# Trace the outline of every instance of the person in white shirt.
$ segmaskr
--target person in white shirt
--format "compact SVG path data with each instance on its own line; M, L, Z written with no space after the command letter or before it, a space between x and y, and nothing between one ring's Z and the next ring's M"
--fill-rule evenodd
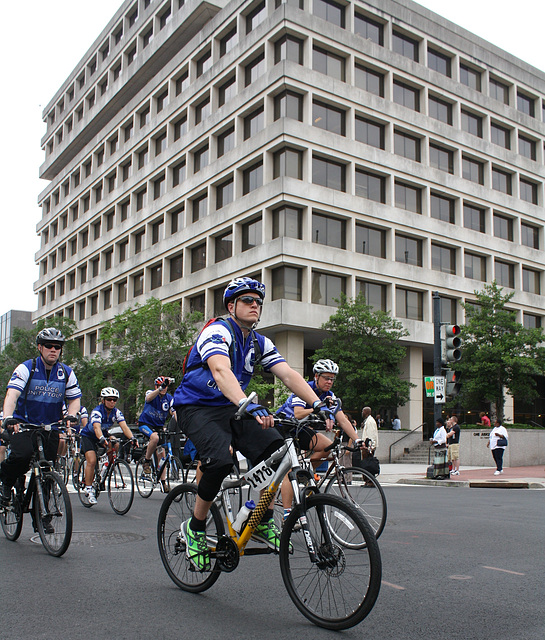
M487 445L491 450L496 466L496 470L493 475L499 475L503 473L503 458L506 445L500 444L502 438L508 441L508 432L501 424L501 420L495 419L494 426L489 435L489 441Z
M434 478L442 479L450 477L447 460L447 449L446 445L447 439L447 433L445 428L443 419L440 418L436 420L436 429L433 436L430 440L434 447Z

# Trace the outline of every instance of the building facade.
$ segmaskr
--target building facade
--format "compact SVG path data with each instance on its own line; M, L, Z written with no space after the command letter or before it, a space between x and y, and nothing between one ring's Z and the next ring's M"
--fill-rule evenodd
M515 294L511 302L524 326L541 326L545 308L543 293L545 74L409 0L207 0L134 0L125 2L43 111L47 129L42 141L45 154L40 176L51 181L39 198L41 209L37 318L63 314L77 320L79 341L85 355L101 351L99 323L152 296L212 315L222 314L221 293L231 276L252 274L267 284L268 299L260 329L273 338L292 366L303 372L307 358L324 338L320 327L336 309L334 300L342 291L352 298L363 290L369 303L400 319L409 332L403 374L415 384L409 404L398 410L404 426L423 423L423 375L431 373L433 336L432 293L440 292L442 322L464 323L461 305L492 280Z
M7 345L12 341L14 329L18 328L23 329L30 329L32 326L32 311L10 310L0 316L0 353L4 350Z

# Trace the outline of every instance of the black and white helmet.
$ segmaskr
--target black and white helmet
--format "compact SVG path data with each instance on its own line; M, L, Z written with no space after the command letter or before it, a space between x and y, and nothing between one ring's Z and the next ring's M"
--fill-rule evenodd
M53 327L48 327L50 328L45 328L38 333L36 337L36 344L38 345L53 342L62 345L65 343L65 338L61 332L61 331Z
M339 371L338 365L333 361L329 359L319 359L314 365L313 370L314 374L319 375L325 373L330 373L334 375L337 375Z
M119 398L119 394L118 390L112 387L106 387L101 390L100 395L103 398L109 398L114 397Z

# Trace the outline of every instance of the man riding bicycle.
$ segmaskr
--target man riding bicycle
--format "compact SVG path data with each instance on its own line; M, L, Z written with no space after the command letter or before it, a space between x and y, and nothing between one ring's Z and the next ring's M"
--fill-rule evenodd
M144 460L143 465L143 472L146 476L151 474L151 460L153 455L157 448L159 440L159 435L158 431L163 429L166 421L169 417L175 414L173 406L173 396L167 392L171 379L164 376L160 376L155 379L155 389L146 391L145 400L145 406L138 419L138 423L139 431L149 438ZM159 457L164 457L164 450L161 448L157 450ZM166 482L162 479L163 487Z
M123 413L115 406L119 398L119 391L112 387L106 387L101 390L101 402L92 412L88 423L81 431L81 450L84 454L86 459L85 476L85 486L84 490L87 495L89 504L93 505L97 503L94 489L92 485L95 474L99 445L107 448L107 453L119 449L119 443L113 444L108 433L115 422L119 425L127 439L136 441L126 422Z
M40 354L37 358L25 361L16 368L7 386L7 391L3 407L4 422L9 418L18 419L21 423L44 424L51 424L61 420L63 413L63 403L66 403L68 415L76 415L80 409L80 399L82 394L76 377L72 369L59 361L65 341L63 334L57 328L44 328L36 337L37 348ZM0 479L2 486L0 493L0 501L5 507L9 502L12 488L18 478L28 471L34 450L31 432L18 432L18 425L8 427L10 445L10 456L0 464ZM45 446L44 453L46 459L55 462L59 443L59 431L55 427L44 435Z
M260 319L266 286L252 278L239 276L228 284L223 295L223 303L230 316L226 320L217 320L203 329L189 355L184 376L174 395L174 403L181 428L194 444L200 457L203 474L198 486L197 496L192 518L182 523L181 534L185 541L187 557L200 572L210 568L210 556L206 540L205 527L207 514L224 478L228 475L233 465L232 448L240 451L254 465L268 457L283 444L283 437L273 428L274 420L267 408L255 403L250 403L243 418L236 421L235 414L239 406L247 400L245 391L253 375L257 357L265 370L280 378L286 386L311 405L320 406L320 400L302 377L286 363L270 339L253 331ZM274 523L273 512L269 506L252 537L274 549L279 550L279 532Z

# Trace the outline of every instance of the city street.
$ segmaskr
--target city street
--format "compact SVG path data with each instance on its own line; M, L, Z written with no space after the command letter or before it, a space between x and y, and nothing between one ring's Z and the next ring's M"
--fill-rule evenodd
M13 544L0 535L0 560L2 568L0 634L4 640L64 637L107 638L269 638L306 640L332 637L333 632L317 628L300 615L285 591L275 555L243 558L236 572L223 575L207 593L195 595L178 590L162 568L155 536L156 519L163 495L155 492L147 501L137 496L128 516L115 516L104 493L94 509L84 509L73 493L74 539L64 558L49 557L40 544L30 540L32 533L28 516L20 540ZM544 491L536 490L511 490L397 486L386 486L389 511L388 522L379 542L383 561L383 584L376 606L362 625L342 633L344 638L370 638L374 640L443 638L465 640L542 640L544 636L543 578L545 558L542 552Z

